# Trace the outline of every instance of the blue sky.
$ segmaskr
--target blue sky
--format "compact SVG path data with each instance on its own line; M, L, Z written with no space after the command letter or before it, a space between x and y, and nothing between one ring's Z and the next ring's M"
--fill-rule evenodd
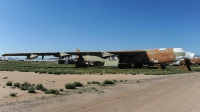
M200 13L199 0L0 0L0 55L6 53L31 52L56 52L61 51L65 52L70 51L75 51L76 47L83 51L95 51L118 50L128 50L143 49L180 47L200 55Z

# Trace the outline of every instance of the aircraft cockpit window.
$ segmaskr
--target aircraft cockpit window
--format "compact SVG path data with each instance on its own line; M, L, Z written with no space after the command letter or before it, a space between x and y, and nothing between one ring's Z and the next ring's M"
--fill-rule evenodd
M158 50L166 50L166 48L161 48Z
M194 58L200 58L200 55L195 55Z

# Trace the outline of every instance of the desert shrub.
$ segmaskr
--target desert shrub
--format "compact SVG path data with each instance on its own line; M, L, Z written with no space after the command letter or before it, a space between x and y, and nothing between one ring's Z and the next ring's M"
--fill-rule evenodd
M10 93L11 98L12 97L15 97L17 93Z
M152 73L146 72L145 71L144 75L150 75Z
M55 89L51 89L49 90L51 94L55 94L60 92L59 91Z
M82 83L78 82L75 82L73 83L75 87L82 87Z
M39 74L46 73L46 71L45 70L41 70L40 72L39 70Z
M110 80L107 80L103 81L103 84L114 84L114 82Z
M116 83L117 81L118 80L113 80L113 83Z
M56 95L60 94L59 91L56 91L55 94Z
M31 86L32 85L27 82L23 82L25 83L22 83L20 89L23 90L29 90L30 87L34 88Z
M7 77L2 78L5 79L7 79Z
M51 71L48 71L48 74L53 74L55 72Z
M24 70L20 71L22 72L30 72L30 70L26 69Z
M31 84L27 82L25 82L20 85L22 86L29 86L27 87L31 86Z
M67 72L66 71L62 71L62 74L67 74Z
M92 81L91 84L102 84L100 82L96 81Z
M82 72L77 72L79 71L75 72L75 74L82 74Z
M55 95L59 94L59 91L55 89L52 89L45 91L45 94L57 94Z
M35 89L32 87L28 89L28 93L35 93Z
M199 68L194 71L200 72L200 69Z
M6 86L12 86L12 82L10 81L9 80L6 84Z
M66 84L65 87L67 89L75 89L75 85L73 84Z
M36 87L37 90L41 90L42 87L43 89L43 85L41 84L37 84Z
M87 82L87 84L92 84L89 82Z
M67 74L75 74L76 72L71 70L70 71L66 71Z
M96 84L96 81L92 81L91 84Z
M28 90L30 88L27 86L21 86L20 89L23 90Z
M20 87L20 83L16 82L15 84L14 82L14 86L19 88Z
M47 91L48 90L44 87L43 87L39 90L43 91Z
M105 84L101 84L101 86L107 86Z
M60 90L62 93L64 91L61 87Z
M54 74L56 75L60 75L62 73L59 71L55 71Z

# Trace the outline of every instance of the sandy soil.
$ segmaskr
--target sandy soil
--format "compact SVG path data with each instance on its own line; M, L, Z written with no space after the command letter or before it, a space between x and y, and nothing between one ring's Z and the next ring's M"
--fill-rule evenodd
M200 112L200 97L198 96L200 92L200 73L183 74L166 76L140 75L99 75L57 75L37 74L33 73L11 72L0 72L0 111L3 112L27 112L25 111L50 112L60 111L67 112L89 112L87 111L96 112L113 112L111 111L120 112L174 112ZM102 81L106 79L114 80L130 80L127 82L117 83L116 85L103 87L103 92L85 92L81 94L73 94L53 96L52 95L48 96L42 92L38 91L38 93L32 94L26 92L28 91L22 91L18 89L13 89L9 87L5 86L7 81L18 82L22 83L25 81L36 84L41 83L48 88L63 88L66 83L77 81L81 82L85 84L89 81ZM18 93L16 97L10 97L9 94L10 92L14 92ZM8 77L7 79L3 79L4 77Z
M28 94L28 92L27 91L23 91L19 89L14 89L6 85L7 82L10 81L14 83L17 82L22 83L27 82L33 84L42 84L48 89L61 89L59 88L65 89L65 84L70 83L72 83L76 81L80 82L84 84L88 84L86 83L92 81L97 81L101 82L108 79L109 80L135 80L151 78L158 77L160 76L155 76L135 75L126 75L122 74L108 75L96 75L86 74L82 75L78 74L68 75L59 75L45 74L41 74L30 72L13 72L1 71L0 74L0 92L1 90L0 97L0 101L2 102L6 102L16 100L27 99L44 96L49 96L44 94L44 92L38 91L37 90L37 94ZM9 94L12 93L17 93L17 97L10 97ZM5 79L3 78L8 77Z

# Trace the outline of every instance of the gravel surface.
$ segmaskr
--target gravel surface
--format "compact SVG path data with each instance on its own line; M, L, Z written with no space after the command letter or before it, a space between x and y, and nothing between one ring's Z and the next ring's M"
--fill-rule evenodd
M192 73L190 74L180 74L160 77L156 77L148 79L142 79L134 80L126 82L118 83L116 85L103 87L103 92L95 91L97 92L88 92L80 94L76 93L77 94L62 95L47 97L41 97L33 99L27 100L8 102L4 102L0 104L0 111L3 112L200 112L200 96L199 98L200 91L200 73Z

